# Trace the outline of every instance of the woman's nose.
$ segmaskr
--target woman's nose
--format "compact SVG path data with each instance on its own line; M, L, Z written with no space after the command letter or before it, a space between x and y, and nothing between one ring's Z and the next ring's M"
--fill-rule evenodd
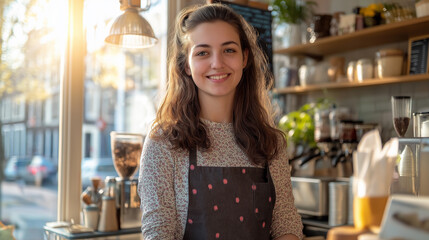
M211 66L214 70L215 69L222 68L224 63L224 60L222 54L218 53L217 54L213 54Z

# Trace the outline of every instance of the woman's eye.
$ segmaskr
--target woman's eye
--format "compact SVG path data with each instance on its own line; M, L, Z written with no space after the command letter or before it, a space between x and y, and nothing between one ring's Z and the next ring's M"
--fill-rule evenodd
M228 53L233 53L237 51L234 49L226 49L225 52Z
M200 51L202 52L197 52L196 56L206 56L208 53L204 51Z

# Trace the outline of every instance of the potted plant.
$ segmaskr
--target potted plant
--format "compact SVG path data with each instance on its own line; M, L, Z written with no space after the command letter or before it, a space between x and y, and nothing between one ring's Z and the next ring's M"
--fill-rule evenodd
M297 44L301 44L301 37L302 33L301 29L302 23L304 23L312 13L312 7L317 5L315 1L293 0L271 0L271 3L270 3L274 20L275 28L274 41L276 42L275 45L280 45L280 47L287 47L292 46Z
M366 7L360 9L359 13L363 16L364 20L364 25L366 28L371 27L382 24L382 13L384 8L383 4L378 4L372 3L374 4L371 4Z
M315 124L314 120L314 116L316 109L328 109L332 102L325 98L321 98L316 102L308 103L299 108L298 110L290 112L281 117L278 124L278 128L286 133L286 138L288 145L289 156L295 156L296 147L300 146L304 149L308 149L316 147L316 143L314 137Z

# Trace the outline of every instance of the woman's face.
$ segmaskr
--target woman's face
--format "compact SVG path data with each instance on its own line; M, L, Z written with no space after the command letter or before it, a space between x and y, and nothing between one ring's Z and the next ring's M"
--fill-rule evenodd
M186 73L191 76L198 89L199 96L200 100L205 99L211 99L221 97L225 97L233 99L236 87L241 80L243 69L246 65L247 61L247 50L243 53L238 33L233 26L223 21L217 21L213 22L205 23L200 24L191 31L188 36L189 45L188 50L188 57Z

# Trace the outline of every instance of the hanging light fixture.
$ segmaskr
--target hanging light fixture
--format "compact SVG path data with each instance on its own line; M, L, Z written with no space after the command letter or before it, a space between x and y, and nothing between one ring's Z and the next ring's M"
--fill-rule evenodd
M149 47L154 45L159 40L155 37L151 25L138 13L141 11L145 11L149 9L151 4L150 0L147 0L146 6L142 8L141 0L120 0L121 7L119 8L125 12L123 14L116 18L111 27L109 34L105 39L105 42L111 44L119 46L125 48L144 48Z

